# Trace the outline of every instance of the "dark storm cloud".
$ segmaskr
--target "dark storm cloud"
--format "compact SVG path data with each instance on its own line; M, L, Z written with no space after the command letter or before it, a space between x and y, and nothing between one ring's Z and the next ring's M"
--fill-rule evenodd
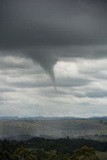
M92 81L85 78L64 78L62 79L58 79L58 82L56 82L57 87L65 87L63 88L70 87L79 87L88 85L88 84ZM19 88L33 88L44 87L42 88L47 87L51 87L52 85L52 83L51 82L44 79L44 81L41 81L39 80L35 82L36 81L26 81L26 80L23 82L13 82L7 83L10 85L8 86L13 86Z
M0 20L1 24L0 49L16 49L34 47L39 45L43 46L76 45L102 44L107 42L107 37L106 39L107 32L106 27L107 29L107 20L106 15L107 3L104 1L96 1L92 2L92 0L88 1L80 0L76 0L76 2L67 0L66 2L62 1L52 1L47 0L43 1L43 0L38 1L30 0L31 1L19 0L20 1L12 0L8 1L4 0L4 1L1 0L1 15Z
M87 92L86 96L92 98L103 98L107 97L107 91L105 90L98 90L98 89L94 91Z
M62 87L75 87L84 86L90 83L92 81L85 78L71 78L65 77L67 78L63 78L63 80L61 79L58 80L57 85L57 86Z
M71 0L65 0L67 1L59 0L35 0L37 1L31 0L8 0L10 1L4 0L5 1L0 0L0 50L3 51L3 50L8 51L6 54L12 54L11 50L15 50L13 55L15 55L15 51L20 50L18 51L23 52L24 56L28 56L34 60L39 62L44 69L49 73L52 79L54 84L55 84L53 69L54 64L58 61L56 57L63 57L61 56L70 57L101 57L100 49L96 50L96 48L91 51L89 46L103 45L107 43L107 2L103 0L75 0L77 1ZM66 51L63 47L71 46L71 49ZM107 53L103 51L103 57L107 55ZM59 46L62 50L55 51ZM17 56L20 52L16 52ZM47 51L48 47L50 49Z
M16 92L16 90L15 89L7 88L0 88L0 93L9 92Z
M21 62L17 63L16 64L17 59L16 62L14 58L14 61L9 61L9 59L8 59L5 61L0 59L0 69L4 70L8 69L6 70L13 69L29 69L30 68L29 64L27 64L22 62L21 64Z
M96 90L88 91L87 92L83 94L79 93L74 94L75 97L82 98L88 97L91 98L106 98L107 96L107 90L99 89L94 89Z
M15 97L13 100L13 98L3 97L4 96L0 97L0 105L2 102L2 104L12 101L16 101Z

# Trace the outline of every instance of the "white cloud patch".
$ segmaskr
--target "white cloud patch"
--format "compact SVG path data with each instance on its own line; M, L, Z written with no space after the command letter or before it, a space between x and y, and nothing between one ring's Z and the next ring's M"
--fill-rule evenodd
M0 116L6 115L11 116L77 116L81 117L98 116L102 116L107 114L107 108L106 110L107 100L107 88L104 86L107 86L106 76L107 64L107 59L89 60L90 59L76 58L75 60L71 61L64 60L58 61L54 68L56 78L57 90L54 89L50 78L38 64L35 65L31 60L27 58L13 57L5 57L1 56L0 62L4 64L2 66L0 69Z

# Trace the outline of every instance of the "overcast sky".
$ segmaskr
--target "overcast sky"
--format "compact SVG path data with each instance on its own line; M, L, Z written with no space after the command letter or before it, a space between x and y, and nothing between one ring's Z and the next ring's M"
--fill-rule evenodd
M17 0L0 0L0 116L56 116L74 116L79 117L102 116L107 116L107 0Z

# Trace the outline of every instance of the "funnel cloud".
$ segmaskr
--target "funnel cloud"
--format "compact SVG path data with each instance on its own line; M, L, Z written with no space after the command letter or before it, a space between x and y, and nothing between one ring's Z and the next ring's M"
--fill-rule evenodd
M47 73L49 74L51 79L53 83L54 88L56 89L55 77L54 70L54 65L56 64L57 60L57 58L55 57L56 56L49 53L44 53L44 57L43 54L43 53L39 51L31 51L27 53L24 54L27 54L34 62L38 62L44 69L46 72ZM30 53L30 57L29 55Z

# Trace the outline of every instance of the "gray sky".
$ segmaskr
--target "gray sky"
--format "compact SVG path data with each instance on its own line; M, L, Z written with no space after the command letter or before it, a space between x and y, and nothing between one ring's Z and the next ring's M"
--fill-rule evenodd
M104 0L65 0L17 0L0 0L0 96L0 116L76 116L80 117L99 116L107 116L107 36L107 2ZM57 86L57 91L53 88Z

